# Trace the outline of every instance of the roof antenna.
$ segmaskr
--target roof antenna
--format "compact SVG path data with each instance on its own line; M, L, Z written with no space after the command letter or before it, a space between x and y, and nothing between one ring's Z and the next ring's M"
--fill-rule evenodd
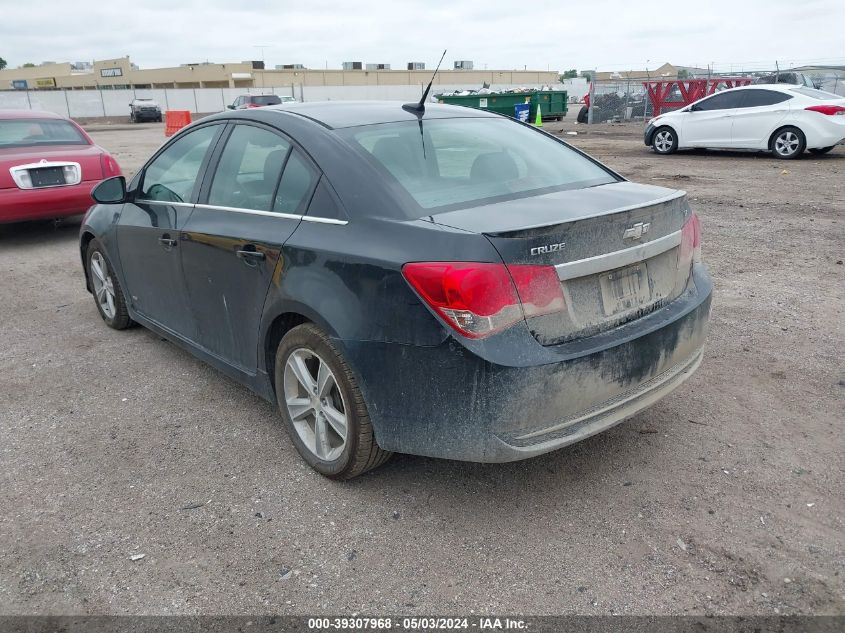
M425 113L425 103L428 97L432 85L441 64L446 54L447 50L445 48L431 79L424 92L419 102L415 104L413 103L404 104L402 108L406 111L413 113L420 117Z

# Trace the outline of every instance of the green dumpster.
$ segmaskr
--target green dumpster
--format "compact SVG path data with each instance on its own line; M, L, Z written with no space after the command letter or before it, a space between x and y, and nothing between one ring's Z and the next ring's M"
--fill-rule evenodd
M555 119L559 120L566 115L568 108L568 91L559 91L540 91L516 93L495 93L454 96L441 95L437 97L439 102L449 104L488 110L514 118L514 105L525 103L530 103L529 122L533 123L536 119L538 103L540 108L542 118L546 120Z

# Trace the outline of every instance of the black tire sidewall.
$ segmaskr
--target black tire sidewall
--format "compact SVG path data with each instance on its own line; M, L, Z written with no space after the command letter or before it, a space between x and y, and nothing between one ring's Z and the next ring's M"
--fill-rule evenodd
M674 153L677 149L678 145L678 139L677 132L672 128L668 126L661 126L655 130L652 139L652 147L654 152L661 155L666 155ZM656 140L657 135L663 131L667 131L671 133L672 137L672 146L666 151L661 151L657 149Z
M801 156L804 152L806 148L806 138L804 134L799 128L790 126L779 129L772 135L770 143L770 149L774 157L783 160L793 160ZM789 131L796 133L799 140L799 145L797 149L793 154L786 156L782 155L776 151L775 144L778 137Z
M355 400L354 388L339 360L339 353L320 330L315 325L305 324L292 329L281 340L276 355L274 371L274 378L278 407L290 437L303 459L313 468L323 475L333 478L342 478L345 472L353 467L358 447L360 426L354 404ZM337 459L329 462L321 459L305 446L291 420L284 401L284 371L287 360L291 353L300 348L308 349L316 354L330 366L343 400L347 421L347 439L342 453Z
M116 329L123 329L127 327L131 324L131 319L129 318L122 289L119 282L114 273L114 269L112 263L104 249L97 239L92 239L88 245L86 256L86 270L97 310L104 322L110 327ZM99 252L106 261L109 271L109 275L115 290L115 317L109 318L103 311L93 289L93 273L91 267L91 261L92 257L95 252Z

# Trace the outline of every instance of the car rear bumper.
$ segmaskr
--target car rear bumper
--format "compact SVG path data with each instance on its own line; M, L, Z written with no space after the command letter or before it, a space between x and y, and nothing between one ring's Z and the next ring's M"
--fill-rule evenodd
M700 364L709 319L712 283L704 268L699 265L685 295L665 308L634 323L619 328L615 338L598 350L547 363L558 347L543 348L542 362L508 366L488 362L451 339L435 348L394 344L339 341L356 371L380 446L386 450L469 461L500 462L519 460L555 450L612 427L658 401L686 380ZM631 329L639 327L645 334L631 337ZM525 356L531 356L530 343L525 343Z
M85 181L77 185L24 190L15 188L0 189L0 223L6 223L57 218L70 216L84 213L94 204L91 195L91 191L100 181Z

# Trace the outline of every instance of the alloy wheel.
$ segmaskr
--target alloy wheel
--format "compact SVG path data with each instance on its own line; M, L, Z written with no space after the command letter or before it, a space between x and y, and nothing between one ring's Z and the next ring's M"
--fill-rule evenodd
M796 152L800 145L800 139L793 131L785 131L776 138L774 145L775 151L782 156L790 156Z
M671 132L664 130L656 134L653 142L656 149L662 153L668 152L672 147L674 140Z
M95 296L99 306L104 315L109 319L114 319L116 314L115 293L114 283L105 258L99 251L95 251L91 256L90 263L91 277Z
M305 348L295 349L288 357L284 371L284 401L292 423L303 444L319 459L325 461L334 461L340 456L344 449L347 439L347 420L346 407L334 375L327 363L317 353Z

